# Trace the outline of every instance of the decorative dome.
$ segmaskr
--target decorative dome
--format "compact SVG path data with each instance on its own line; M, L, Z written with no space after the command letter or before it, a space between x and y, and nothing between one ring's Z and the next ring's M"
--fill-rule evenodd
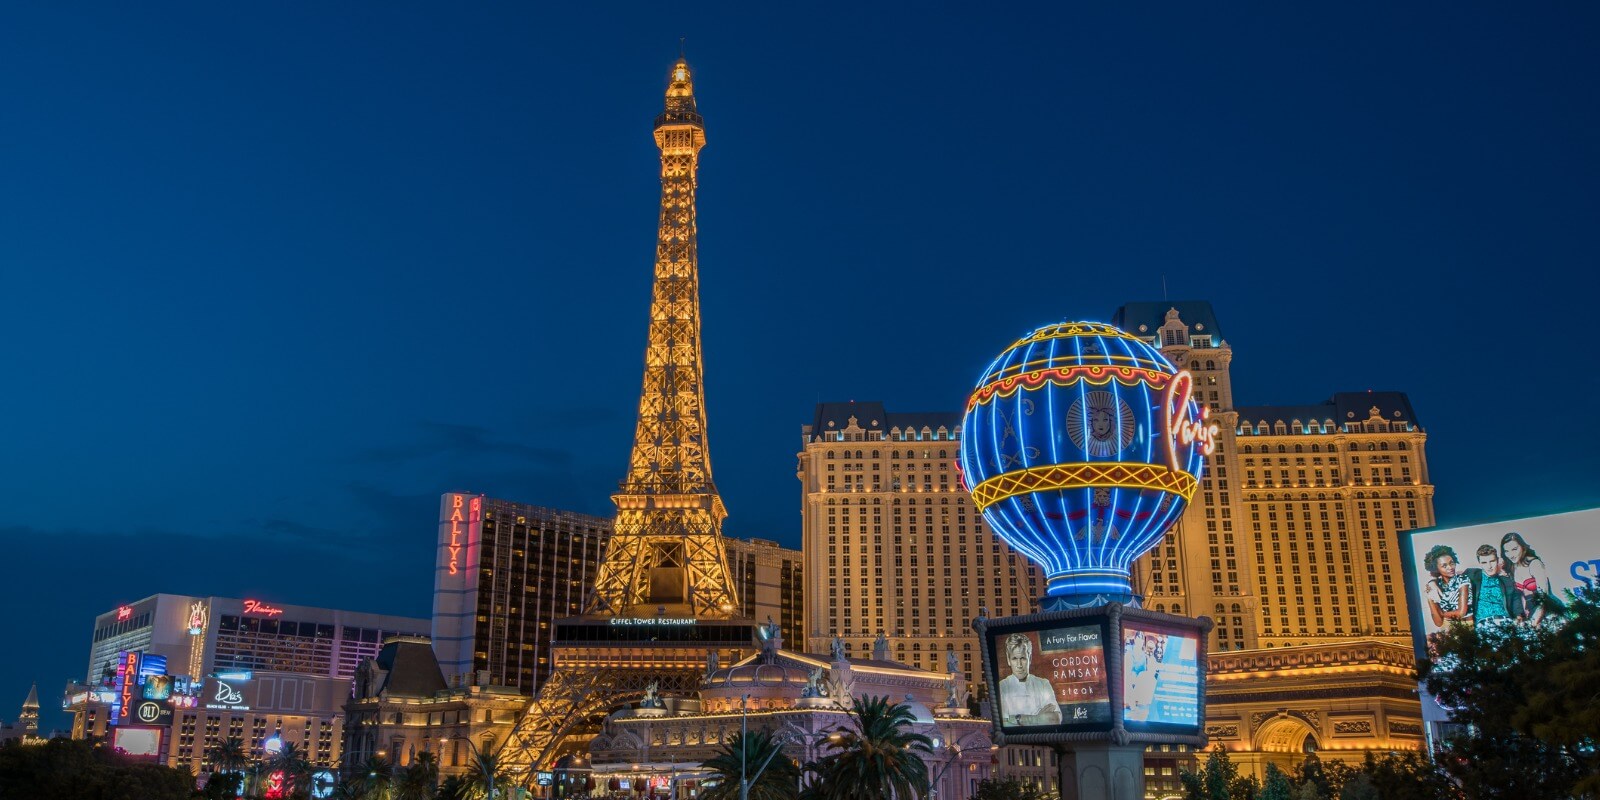
M965 486L995 532L1045 570L1049 587L1040 605L1048 609L1133 599L1128 565L1154 545L1182 513L1197 487L1206 455L1213 450L1217 428L1193 397L1193 377L1173 366L1153 345L1107 324L1068 322L1042 327L1010 346L985 370L967 404L962 429L959 464Z
M914 695L906 694L901 704L908 708L917 722L929 723L934 721L934 715L931 709L925 704L915 699Z

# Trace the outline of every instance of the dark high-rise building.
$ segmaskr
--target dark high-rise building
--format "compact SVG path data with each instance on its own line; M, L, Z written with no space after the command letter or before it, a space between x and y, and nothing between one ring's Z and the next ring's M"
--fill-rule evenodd
M591 589L613 523L608 519L461 493L447 493L442 497L433 623L433 645L446 681L452 686L482 684L513 687L527 695L533 695L551 669L550 648L554 620L578 615Z

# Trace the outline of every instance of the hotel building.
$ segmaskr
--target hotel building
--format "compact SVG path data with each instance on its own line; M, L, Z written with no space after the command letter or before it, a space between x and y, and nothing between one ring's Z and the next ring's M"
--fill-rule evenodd
M376 655L385 637L426 631L428 620L339 610L276 604L261 600L157 594L99 615L94 622L86 681L68 688L64 706L73 713L73 738L99 737L132 752L199 773L211 771L207 751L217 742L236 736L258 755L270 740L297 743L320 768L338 764L345 701L359 663Z
M613 520L452 491L441 497L432 633L434 649L446 682L452 686L506 686L532 697L552 670L551 651L555 621L581 614L612 532ZM800 553L764 540L724 540L743 616L761 622L770 616L787 634L801 632L803 570Z
M1222 429L1199 490L1178 524L1135 567L1135 584L1152 610L1214 618L1206 732L1259 775L1269 760L1287 766L1312 749L1357 759L1367 750L1415 749L1421 742L1404 593L1400 582L1397 537L1401 531L1433 524L1432 495L1424 453L1426 437L1405 394L1393 392L1339 393L1321 405L1236 407L1231 385L1232 351L1208 302L1129 303L1116 312L1111 323L1156 345L1173 363L1194 373L1197 400L1209 407ZM988 530L954 473L960 414L895 414L874 403L820 403L812 423L804 426L800 461L804 552L816 585L807 596L808 646L837 629L856 653L881 631L893 636L895 660L923 666L952 646L973 686L982 686L970 620L984 607L992 617L1029 613L1044 590L1043 575ZM1039 774L1047 786L1054 771L1032 769L1049 754L1011 747L1001 761L1025 761L1016 774ZM1151 754L1147 787L1155 793L1175 770Z

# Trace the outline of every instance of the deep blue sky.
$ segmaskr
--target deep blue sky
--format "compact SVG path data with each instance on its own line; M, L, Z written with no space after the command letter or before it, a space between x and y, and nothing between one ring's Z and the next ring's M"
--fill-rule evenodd
M1036 9L986 2L952 10L642 6L544 12L529 4L32 4L0 8L0 534L11 557L1 584L0 717L9 719L34 678L49 705L83 668L93 614L161 590L427 615L437 494L454 488L604 515L625 465L642 363L658 186L650 124L684 35L709 136L701 176L700 228L711 447L732 533L798 544L798 434L817 400L881 399L893 410L956 409L988 358L1026 329L1062 318L1106 318L1126 300L1210 298L1234 349L1236 398L1243 404L1319 402L1335 390L1404 389L1426 427L1443 523L1598 503L1592 316L1600 261L1600 11L1594 6L1340 7L1336 16L1285 4Z

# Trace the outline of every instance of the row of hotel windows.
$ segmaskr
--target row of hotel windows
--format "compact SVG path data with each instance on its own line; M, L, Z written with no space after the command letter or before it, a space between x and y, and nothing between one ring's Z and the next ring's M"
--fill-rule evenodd
M960 427L952 431L942 426L936 430L925 427L920 430L894 428L886 434L880 431L870 431L848 434L842 431L826 431L819 435L822 441L881 441L885 440L900 441L953 441L959 439Z
M1404 421L1372 420L1345 423L1341 426L1336 426L1332 419L1326 419L1320 424L1314 420L1303 424L1300 420L1294 420L1291 425L1286 425L1281 419L1269 425L1264 419L1253 426L1247 421L1241 421L1236 431L1237 435L1247 436L1252 435L1318 434L1396 432L1412 432L1417 429L1413 424Z
M150 626L151 615L148 611L122 621L98 628L93 635L93 641L98 642L125 633Z
M1323 452L1338 453L1337 447L1331 443L1325 452L1319 444L1313 443L1307 451L1304 445L1298 444L1293 445L1292 451L1284 444L1277 444L1275 451L1268 445L1261 445L1259 450L1255 450L1250 444L1241 445L1240 452L1246 454L1258 452L1264 454L1275 452L1281 454L1289 452L1298 453L1308 452L1317 453ZM1388 441L1374 443L1369 441L1365 450L1377 452L1390 450ZM1395 449L1403 451L1409 450L1409 442L1401 441L1396 444ZM1353 441L1348 443L1346 450L1351 452L1359 451L1358 443Z

